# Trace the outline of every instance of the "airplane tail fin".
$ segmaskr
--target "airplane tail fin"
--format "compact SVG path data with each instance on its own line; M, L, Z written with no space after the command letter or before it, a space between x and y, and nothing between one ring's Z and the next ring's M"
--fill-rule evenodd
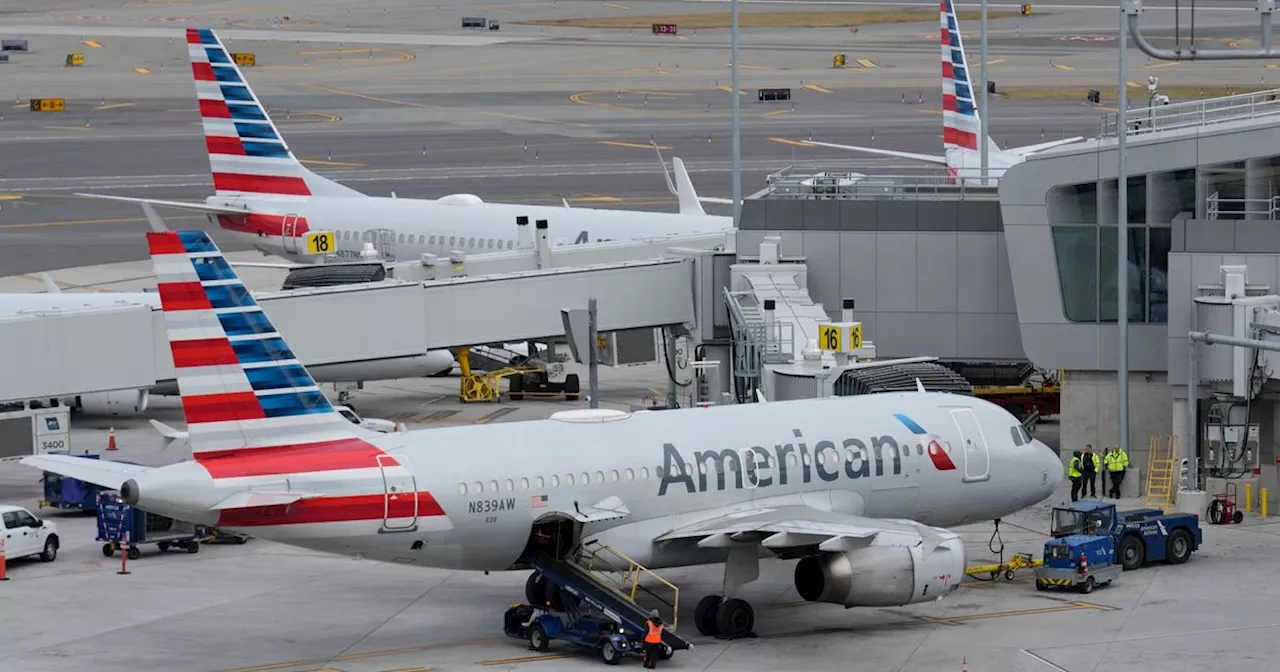
M304 167L293 154L226 48L212 29L187 28L186 36L216 196L286 199L304 199L311 196L362 196L359 192L317 175Z
M952 0L941 0L940 6L941 22L941 59L943 126L943 141L945 151L960 150L980 151L978 142L981 134L981 124L962 40L957 21ZM988 136L988 152L997 152L1001 149Z
M194 458L203 459L233 454L237 450L274 447L292 447L369 437L368 433L346 421L331 405L208 235L202 231L160 231L147 234L187 426L187 433Z

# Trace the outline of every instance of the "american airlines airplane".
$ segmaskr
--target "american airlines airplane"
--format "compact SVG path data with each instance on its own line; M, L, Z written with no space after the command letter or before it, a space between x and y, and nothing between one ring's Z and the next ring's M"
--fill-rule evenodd
M951 0L941 0L941 38L943 141L945 155L939 156L869 147L836 144L807 140L807 144L864 152L919 161L946 166L951 177L961 179L965 184L982 185L981 153L978 145L981 125L969 76L967 61ZM1082 141L1081 136L1003 150L991 137L985 137L989 153L987 176L993 184L1010 167L1022 162L1029 155L1056 147Z
M163 231L148 234L194 459L156 468L62 455L25 456L23 464L119 490L123 501L149 511L311 549L401 564L478 571L522 570L552 562L569 567L577 549L602 543L651 569L725 562L724 593L702 598L693 618L700 632L743 637L754 628L754 612L737 590L758 577L759 558L797 559L794 585L803 599L852 607L901 605L937 599L956 589L965 575L966 557L962 539L946 527L1001 518L1048 498L1062 481L1062 463L1050 449L1030 436L1013 415L979 398L926 391L630 413L605 409L570 409L545 420L376 434L353 425L337 414L204 231ZM535 572L528 585L544 580Z
M698 197L679 158L674 159L680 209L679 214L561 207L484 203L474 194L453 194L434 200L368 196L311 172L295 157L224 46L213 30L190 28L186 34L215 193L200 203L87 194L81 196L173 207L205 213L212 222L263 251L299 263L312 263L315 257L306 255L308 231L334 231L337 256L357 257L366 243L373 243L392 259L418 258L426 252L442 256L458 251L470 254L510 249L516 245L516 217L527 216L530 221L548 220L548 238L556 245L725 231L732 228L732 217L706 215L700 201L720 200Z

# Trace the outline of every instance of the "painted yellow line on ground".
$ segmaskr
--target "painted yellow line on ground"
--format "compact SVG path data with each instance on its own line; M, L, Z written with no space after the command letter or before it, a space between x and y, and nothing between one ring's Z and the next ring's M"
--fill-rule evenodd
M1277 64L1269 63L1264 65L1265 68L1272 69L1280 69L1280 64Z
M0 194L0 201L15 200L21 200L23 197L17 194Z
M990 60L988 61L988 65L995 65L1000 64L1006 62L1006 59L993 59L995 60Z
M803 88L821 93L829 94L834 92L822 86L817 84L810 83L808 84L804 84Z
M134 106L136 104L132 102L125 103L121 103L102 105L98 106L92 109L99 110L103 110L116 109L126 107Z
M780 110L776 110L765 113L763 116L768 117L781 116L779 115L789 114L793 112L793 110L785 109Z
M327 659L304 659L223 670L219 672L266 672L294 667L319 664L331 664L341 661L357 660L424 652L429 651L480 645L489 645L508 640L504 637L487 637L466 640L393 649L338 655Z
M83 126L69 126L51 125L47 125L43 128L54 130L64 130L87 131L91 129Z
M487 110L427 104L379 97L313 84L299 84L301 86L330 93L380 102L424 109L444 109L470 113L494 116L525 121L590 128L590 124L531 117Z
M102 45L98 42L94 40L84 40L82 43L92 48L97 49L101 49Z
M762 66L742 63L739 67L742 69L756 69L761 70L768 69L764 66ZM731 63L726 62L723 67L732 67Z
M1071 71L1075 69L1071 66L1063 64L1056 64L1056 63L1052 65L1053 68L1066 71Z
M936 109L917 109L916 111L921 114L942 115L944 111Z
M422 667L404 668L400 668L393 670L389 670L386 672L431 672L433 668L426 666L420 666Z
M603 2L602 5L604 6L622 10L628 10L632 9L631 7L618 3L607 2Z
M363 167L367 165L362 163L340 162L323 160L303 159L299 159L300 162L304 164L310 164L323 166L346 167Z
M139 74L147 75L151 73L150 69L143 67L134 68L134 71Z
M0 224L0 229L13 229L87 225L99 224L136 222L148 221L141 217L129 217L127 218L116 218L60 221L5 224ZM206 219L206 215L187 215L183 216L165 216L165 220L177 220Z
M567 199L573 202L622 202L624 199L618 197L606 196L591 196L587 197L573 198Z
M547 660L555 660L568 658L573 654L550 654L552 655L534 656L527 656L523 657L493 660L479 661L475 664L482 666L498 666L540 661Z
M720 85L715 88L718 90L731 93L732 91L729 85ZM742 90L739 90L739 95L745 95L746 92Z
M865 68L876 68L879 66L875 62L869 59L856 59L856 62L861 65Z
M1178 61L1173 61L1171 62L1165 62L1152 64L1145 67L1148 69L1158 69L1172 67L1182 64Z
M774 142L796 146L803 147L813 147L814 145L801 141L797 141L784 138L771 137L767 140Z
M599 144L640 149L671 149L668 146L634 143L618 141L599 141Z

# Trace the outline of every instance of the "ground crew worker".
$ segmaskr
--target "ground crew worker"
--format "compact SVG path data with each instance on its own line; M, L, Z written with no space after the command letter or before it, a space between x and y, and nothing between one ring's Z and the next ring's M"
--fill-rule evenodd
M644 667L650 669L656 669L662 645L662 635L664 626L657 610L653 608L650 612L650 617L645 623L647 630L643 641L644 645Z
M1118 445L1113 445L1104 457L1105 466L1110 478L1111 484L1108 496L1118 500L1121 496L1120 488L1125 476L1126 470L1130 463L1126 452Z
M1097 476L1100 469L1100 461L1097 454L1094 453L1091 444L1087 444L1082 457L1082 466L1081 470L1083 473L1081 492L1082 496L1097 497L1096 492ZM1084 495L1087 490L1088 494Z
M1078 501L1080 492L1082 485L1082 451L1073 451L1073 455L1069 463L1069 470L1068 474L1071 484L1071 501L1074 502Z

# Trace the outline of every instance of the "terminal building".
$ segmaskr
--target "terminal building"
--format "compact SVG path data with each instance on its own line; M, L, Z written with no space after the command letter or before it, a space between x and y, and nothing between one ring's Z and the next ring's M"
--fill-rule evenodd
M1197 445L1209 480L1238 477L1274 489L1277 483L1275 382L1266 352L1203 344L1196 346L1195 427L1187 421L1188 330L1267 341L1280 336L1280 236L1277 229L1280 107L1276 90L1134 111L1128 133L1127 242L1117 245L1116 115L1103 116L1096 138L1036 155L1006 170L995 188L950 183L946 176L909 178L786 169L770 176L765 189L745 200L738 232L648 241L550 247L543 228L521 227L521 249L482 255L400 261L371 273L337 273L366 283L332 287L336 278L291 276L284 290L259 297L309 366L350 367L419 356L431 350L469 348L478 362L484 346L514 341L566 339L561 310L580 309L596 297L610 364L674 357L678 338L701 364L686 368L695 402L732 403L914 389L918 378L928 389L971 394L981 370L1055 369L1062 382L1059 419L1063 457L1089 443L1099 450L1117 441L1117 258L1122 246L1128 261L1130 432L1125 442L1134 472L1146 476L1153 442L1161 459L1186 458ZM71 361L100 363L0 380L0 401L162 385L172 377L160 314L135 307L62 314L42 313L0 320L0 339L33 342L11 352L49 351L50 329L73 327L74 333L103 333L102 345L80 346ZM861 322L863 337L850 361L821 350L817 342L821 324ZM334 325L331 313L364 316ZM467 307L502 304L505 311L473 311ZM34 365L19 358L8 363L21 372ZM1175 469L1165 490L1177 490Z

